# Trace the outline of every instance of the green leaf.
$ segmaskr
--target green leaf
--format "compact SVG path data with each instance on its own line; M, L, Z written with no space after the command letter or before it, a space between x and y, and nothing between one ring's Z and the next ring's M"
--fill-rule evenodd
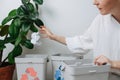
M13 9L13 10L9 12L8 16L11 16L13 18L17 16L17 9Z
M0 51L4 49L5 48L7 47L3 44L5 43L4 40L0 40Z
M15 39L11 37L7 37L5 40L5 43L10 43L15 41Z
M28 16L30 20L31 19L33 21L35 21L39 16L39 15L38 11L36 11L32 13Z
M23 23L22 25L21 32L24 32L22 33L27 34L30 28L30 23Z
M18 26L17 28L14 24L14 23L13 21L9 27L9 33L11 37L16 38L18 36L19 32Z
M38 32L38 29L32 24L30 28L31 31L34 32Z
M8 58L9 63L13 63L11 64L15 63L15 57L21 55L22 51L22 47L19 45L18 46L14 46L16 47L9 53Z
M44 25L44 24L40 19L36 19L35 22L35 24L39 27Z
M0 36L4 36L9 33L8 32L9 25L6 25L2 27L0 32Z
M24 43L27 39L28 38L24 35L22 35L21 45L24 46Z
M31 1L29 0L22 0L22 3L25 4L29 3Z
M0 45L0 51L4 49L5 48L7 47L4 45Z
M15 20L14 18L14 25L19 27L21 25L21 21L20 18L16 18Z
M23 15L28 14L28 12L24 6L25 5L21 5L17 10L17 14L21 16L25 16Z
M21 55L22 51L22 47L19 45L15 47L14 50L14 57Z
M15 45L16 46L20 45L19 44L22 40L21 34L20 33L16 40Z
M29 41L31 40L27 40L22 44L29 49L33 49L33 44Z
M34 5L31 3L29 3L25 5L26 9L30 12L34 12Z
M9 33L11 37L12 35L12 38L15 34L14 29L14 23L11 23L10 27L9 28Z
M7 17L3 19L5 20L2 21L2 25L4 25L14 18L15 18L17 14L17 10L15 9L11 11L10 11Z
M38 10L38 4L35 4L36 8L37 12Z
M15 63L14 56L13 57L13 52L10 52L8 56L8 62L12 64Z
M11 16L7 16L9 17L4 18L2 22L2 25L4 25L9 22L9 21L13 19Z
M43 4L43 0L32 0L37 4L43 5L41 4Z

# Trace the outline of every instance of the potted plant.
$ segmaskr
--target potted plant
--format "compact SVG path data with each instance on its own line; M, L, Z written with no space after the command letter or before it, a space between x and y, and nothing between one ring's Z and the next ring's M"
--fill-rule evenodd
M39 14L38 9L39 5L42 5L43 4L43 0L33 0L32 4L31 1L32 0L21 0L22 4L16 9L11 10L6 18L4 19L3 20L0 27L0 36L4 39L0 39L0 68L4 68L6 65L6 61L7 59L9 64L14 64L14 59L15 57L21 55L22 53L22 49L23 51L22 47L25 46L27 48L32 49L34 46L27 37L29 31L36 32L38 32L38 28L35 27L38 26L38 27L42 25L44 25L42 21L38 18ZM6 47L6 43L7 45L8 43L12 44L14 46L13 50L10 51L12 52L9 52L7 57L3 60L2 59L3 51ZM3 72L0 72L0 77L1 75L0 80L13 80L9 78L11 77L7 77L6 79L3 79L4 73L2 76L1 74Z

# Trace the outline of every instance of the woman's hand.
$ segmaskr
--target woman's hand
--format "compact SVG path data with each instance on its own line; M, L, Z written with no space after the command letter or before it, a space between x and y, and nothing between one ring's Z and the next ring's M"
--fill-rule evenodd
M40 29L40 33L45 35L42 37L47 38L53 39L53 33L48 29L44 26L41 26Z
M95 64L101 66L99 65L104 65L108 63L112 64L112 61L106 57L102 55L97 57L96 57L94 61Z
M63 44L66 45L66 41L64 36L60 36L52 33L51 31L44 26L41 26L40 29L40 33L45 35L42 37L47 38L51 38L49 39L54 40Z
M95 58L94 62L95 64L101 66L99 65L103 65L107 63L111 64L111 68L120 69L120 61L113 61L102 55L100 56L99 56L96 58Z

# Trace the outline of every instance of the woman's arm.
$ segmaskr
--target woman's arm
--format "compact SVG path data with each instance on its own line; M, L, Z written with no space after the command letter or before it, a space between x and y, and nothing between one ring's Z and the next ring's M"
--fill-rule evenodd
M113 68L120 69L120 61L111 61L111 67Z
M43 25L40 29L40 33L45 34L45 36L43 37L50 38L52 40L54 40L63 44L66 45L66 41L64 36L61 36L54 34L48 29L44 26Z
M83 52L85 54L89 52L87 51L91 51L89 50L93 49L93 41L91 35L92 33L91 32L93 31L91 27L83 34L85 35L70 37L66 37L57 35L52 33L49 29L44 26L43 25L40 29L40 33L45 35L45 37L50 39L61 43L67 46L69 50L73 53L81 53L83 56Z
M65 37L64 36L60 36L55 34L52 34L51 38L49 39L54 40L63 44L66 45Z

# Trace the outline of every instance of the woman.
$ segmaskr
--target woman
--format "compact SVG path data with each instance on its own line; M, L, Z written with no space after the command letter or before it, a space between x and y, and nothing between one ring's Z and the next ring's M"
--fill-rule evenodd
M49 30L46 27L42 26L40 30L40 31L42 34L46 34L49 39L54 40L66 45L73 53L86 53L90 50L93 49L94 53L94 59L95 57L94 63L98 65L102 65L106 63L110 63L112 68L119 68L120 70L120 0L94 0L94 5L96 5L100 12L100 13L95 19L92 23L90 27L86 32L85 34L81 36L69 37L65 37L54 34Z

